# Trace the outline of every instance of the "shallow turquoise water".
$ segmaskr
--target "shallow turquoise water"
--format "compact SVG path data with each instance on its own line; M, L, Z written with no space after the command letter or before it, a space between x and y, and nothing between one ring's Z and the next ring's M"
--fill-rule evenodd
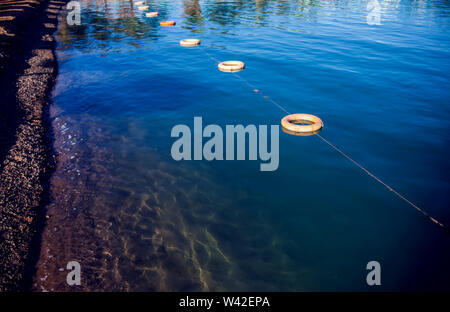
M449 289L450 235L381 185L315 136L299 137L280 132L280 159L278 171L259 172L259 161L174 161L170 155L172 127L179 124L193 125L193 116L201 116L204 124L278 125L286 114L232 74L220 72L209 55L221 61L235 59L245 61L246 69L238 74L290 112L315 114L326 124L320 134L442 223L450 226L449 198L450 58L450 4L446 1L380 1L380 23L369 26L367 1L190 1L148 1L151 11L159 11L159 18L147 18L129 1L82 1L82 26L67 26L62 16L57 36L60 73L54 95L53 114L56 149L62 159L53 179L64 179L73 171L90 194L66 204L73 209L88 201L78 216L68 213L63 231L52 238L72 246L59 260L50 261L45 270L49 275L74 255L89 263L89 282L84 289L135 290L410 290ZM375 289L366 285L366 263L372 260L381 262L383 284ZM178 44L182 38L202 39L201 47L185 48ZM159 20L176 20L176 27L159 27ZM91 232L75 221L89 216ZM68 187L63 193L84 193Z

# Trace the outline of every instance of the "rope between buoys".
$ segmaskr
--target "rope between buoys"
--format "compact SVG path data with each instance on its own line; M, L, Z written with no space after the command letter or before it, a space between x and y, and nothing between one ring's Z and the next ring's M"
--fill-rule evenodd
M434 218L421 208L409 200L374 174L367 169L362 165L326 139L322 136L320 134L316 134L321 140L335 150L340 154L359 168L365 173L393 193L398 197L411 206L419 212L426 217L432 222L450 234L450 229L436 219ZM246 84L256 93L260 94L262 97L276 106L281 110L287 114L291 114L288 110L265 94L259 89L254 85L241 76L237 72L232 72L235 76ZM203 48L200 49L212 60L217 64L221 63L208 52Z
M431 221L436 224L449 233L450 233L450 229L449 229L436 219L431 216L425 211L409 200L393 188L387 184L371 172L340 149L327 140L322 136L320 134L316 134L320 139L334 149L339 153L350 161L362 170L368 175L374 179L385 187L390 191L421 213Z

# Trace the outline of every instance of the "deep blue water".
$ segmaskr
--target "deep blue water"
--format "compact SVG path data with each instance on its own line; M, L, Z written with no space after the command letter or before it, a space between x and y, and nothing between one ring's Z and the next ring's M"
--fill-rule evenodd
M259 172L259 161L174 161L171 157L171 128L178 124L193 125L193 116L201 116L204 124L278 125L286 114L232 74L220 72L211 56L219 60L242 60L247 66L239 75L290 112L314 114L323 119L324 127L320 134L415 204L445 225L450 226L449 130L450 126L450 2L441 0L417 1L380 1L379 23L368 23L368 1L148 1L151 11L159 11L159 18L148 18L129 1L82 1L81 26L68 26L62 15L57 36L58 45L59 75L53 98L53 118L55 135L66 145L55 145L55 150L69 160L55 172L55 179L62 179L79 166L82 170L77 176L90 190L87 207L79 218L89 215L96 234L82 235L86 230L69 220L57 240L63 241L68 237L72 256L100 249L88 262L91 271L100 271L85 289L130 290L436 290L449 289L450 235L315 136L293 136L280 131L280 157L278 171ZM373 259L381 263L383 285L369 288L366 283L366 264ZM179 40L196 37L202 41L199 47L186 48L179 45ZM47 273L57 270L71 256L66 254L50 264ZM159 27L159 21L176 20L175 27ZM65 128L73 129L68 140L75 138L74 144L67 145ZM70 205L76 208L83 200L73 200ZM84 192L68 188L64 192Z

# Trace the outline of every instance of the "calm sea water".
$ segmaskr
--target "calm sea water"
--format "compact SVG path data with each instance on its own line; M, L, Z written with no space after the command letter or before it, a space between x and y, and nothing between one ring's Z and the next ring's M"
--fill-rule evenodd
M291 112L315 114L326 124L320 134L441 222L450 227L449 131L450 127L450 3L446 1L379 1L379 10L367 1L260 1L167 1L146 1L160 17L148 18L130 1L81 1L81 26L68 26L63 14L57 31L59 72L51 109L58 165L53 175L48 224L42 236L42 250L34 285L37 290L307 290L414 290L449 289L450 235L430 221L315 136L301 137L280 132L280 164L275 172L259 172L259 161L174 161L171 156L171 128L179 123L193 126L193 116L202 116L204 124L278 125L286 114L232 74L220 72L212 59L244 61L247 67L239 75ZM81 262L82 287L67 287L65 267L72 259ZM366 286L366 263L378 260L382 269L382 285L376 288ZM180 47L179 40L192 37L202 40L201 47ZM159 27L160 20L176 20L176 27Z

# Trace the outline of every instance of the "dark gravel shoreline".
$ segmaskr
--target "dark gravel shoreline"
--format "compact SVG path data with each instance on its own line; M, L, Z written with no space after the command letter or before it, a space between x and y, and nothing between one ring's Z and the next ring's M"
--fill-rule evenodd
M51 148L52 136L48 113L49 96L57 75L57 64L55 54L55 41L52 35L57 27L57 17L61 8L66 4L66 0L44 0L10 1L0 0L0 291L10 291L29 290L40 247L40 232L45 222L44 204L48 188L48 179L52 166L52 155Z

